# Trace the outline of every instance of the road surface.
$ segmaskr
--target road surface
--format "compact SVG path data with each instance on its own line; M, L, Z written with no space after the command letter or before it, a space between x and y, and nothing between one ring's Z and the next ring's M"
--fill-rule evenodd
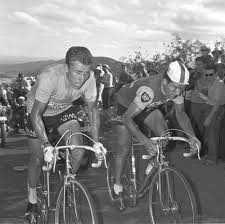
M6 148L0 148L0 224L20 224L24 223L24 213L27 201L26 184L26 166L28 159L28 152L26 144L26 139L24 134L9 136ZM225 205L225 175L224 164L220 163L215 166L207 167L202 164L202 161L198 161L197 159L187 159L182 157L183 150L180 144L177 144L176 149L170 152L170 159L175 167L176 167L188 176L194 185L195 192L198 196L198 205L200 213L201 223L225 223L225 215L224 211ZM146 199L140 200L136 208L129 208L122 213L115 208L110 201L107 189L106 178L106 171L104 167L97 169L91 168L81 177L93 196L96 204L101 223L108 224L120 223L123 224L141 224L148 223L148 218L147 203ZM101 140L107 148L111 151L115 150L117 134L109 129L105 129L101 136Z

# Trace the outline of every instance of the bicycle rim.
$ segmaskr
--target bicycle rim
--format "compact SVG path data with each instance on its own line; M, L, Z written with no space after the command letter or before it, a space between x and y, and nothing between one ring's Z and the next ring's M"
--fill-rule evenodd
M96 224L98 223L97 216L95 211L93 202L91 197L85 186L76 180L72 180L67 186L62 187L59 193L57 200L55 218L55 223L58 224Z
M188 224L197 222L197 211L196 200L193 192L190 185L187 180L182 173L174 168L168 167L164 167L160 173L158 171L154 176L150 184L149 197L149 208L150 220L152 224L159 223L188 223Z
M39 184L37 188L37 198L39 214L39 218L38 223L45 224L49 223L48 222L48 217L49 213L47 200L46 189L44 188L44 184L45 180L43 179L47 178L47 173L42 171L39 180Z
M7 137L6 130L6 124L2 123L1 122L0 127L1 131L0 129L1 133L1 147L5 147L6 141L6 135Z

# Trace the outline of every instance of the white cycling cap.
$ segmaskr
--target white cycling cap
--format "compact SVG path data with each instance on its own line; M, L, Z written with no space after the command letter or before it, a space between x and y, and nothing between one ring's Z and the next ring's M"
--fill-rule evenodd
M20 97L19 95L18 100L25 100L25 97L21 96Z
M167 74L171 80L177 83L187 85L189 80L189 72L185 65L182 63L178 61L175 61L170 63L167 72Z
M95 70L97 70L102 71L102 70L101 66L97 65L99 66L96 66Z

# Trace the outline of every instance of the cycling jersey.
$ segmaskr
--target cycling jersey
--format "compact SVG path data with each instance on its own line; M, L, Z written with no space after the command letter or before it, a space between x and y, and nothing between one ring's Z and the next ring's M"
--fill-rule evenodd
M134 101L134 102L139 108L143 110L147 107L155 107L160 105L164 103L169 100L175 101L173 102L177 104L182 104L184 101L183 96L177 96L176 98L172 99L167 99L166 94L163 90L161 84L163 77L162 75L157 75L155 76L151 76L144 78L136 80L133 82L125 85L118 91L117 98L117 102L123 106L123 107L128 108L131 102Z
M45 112L44 112L43 116L53 116L61 113L65 111L72 106L72 102L77 99L83 95L87 103L88 102L92 102L96 100L97 91L96 90L96 85L93 71L90 73L90 77L83 84L79 90L75 89L70 85L66 76L67 71L67 66L64 64L57 64L49 67L43 71L29 93L28 92L27 107L28 113L30 113L35 99L43 103L47 103L47 107Z

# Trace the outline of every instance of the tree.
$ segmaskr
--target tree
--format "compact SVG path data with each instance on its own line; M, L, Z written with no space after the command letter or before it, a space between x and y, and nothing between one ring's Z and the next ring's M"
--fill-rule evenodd
M144 52L140 49L134 52L134 56L129 55L129 57L124 57L123 56L122 61L127 63L131 65L131 67L135 67L138 63L143 62L146 64L147 70L154 70L160 72L164 72L171 61L177 58L179 58L183 60L187 66L191 66L192 67L194 63L194 60L198 54L200 47L205 44L204 43L198 40L183 40L180 35L176 34L175 34L173 40L168 44L165 43L163 44L165 48L165 52L161 53L158 53L154 54L150 59L148 54L147 51Z

